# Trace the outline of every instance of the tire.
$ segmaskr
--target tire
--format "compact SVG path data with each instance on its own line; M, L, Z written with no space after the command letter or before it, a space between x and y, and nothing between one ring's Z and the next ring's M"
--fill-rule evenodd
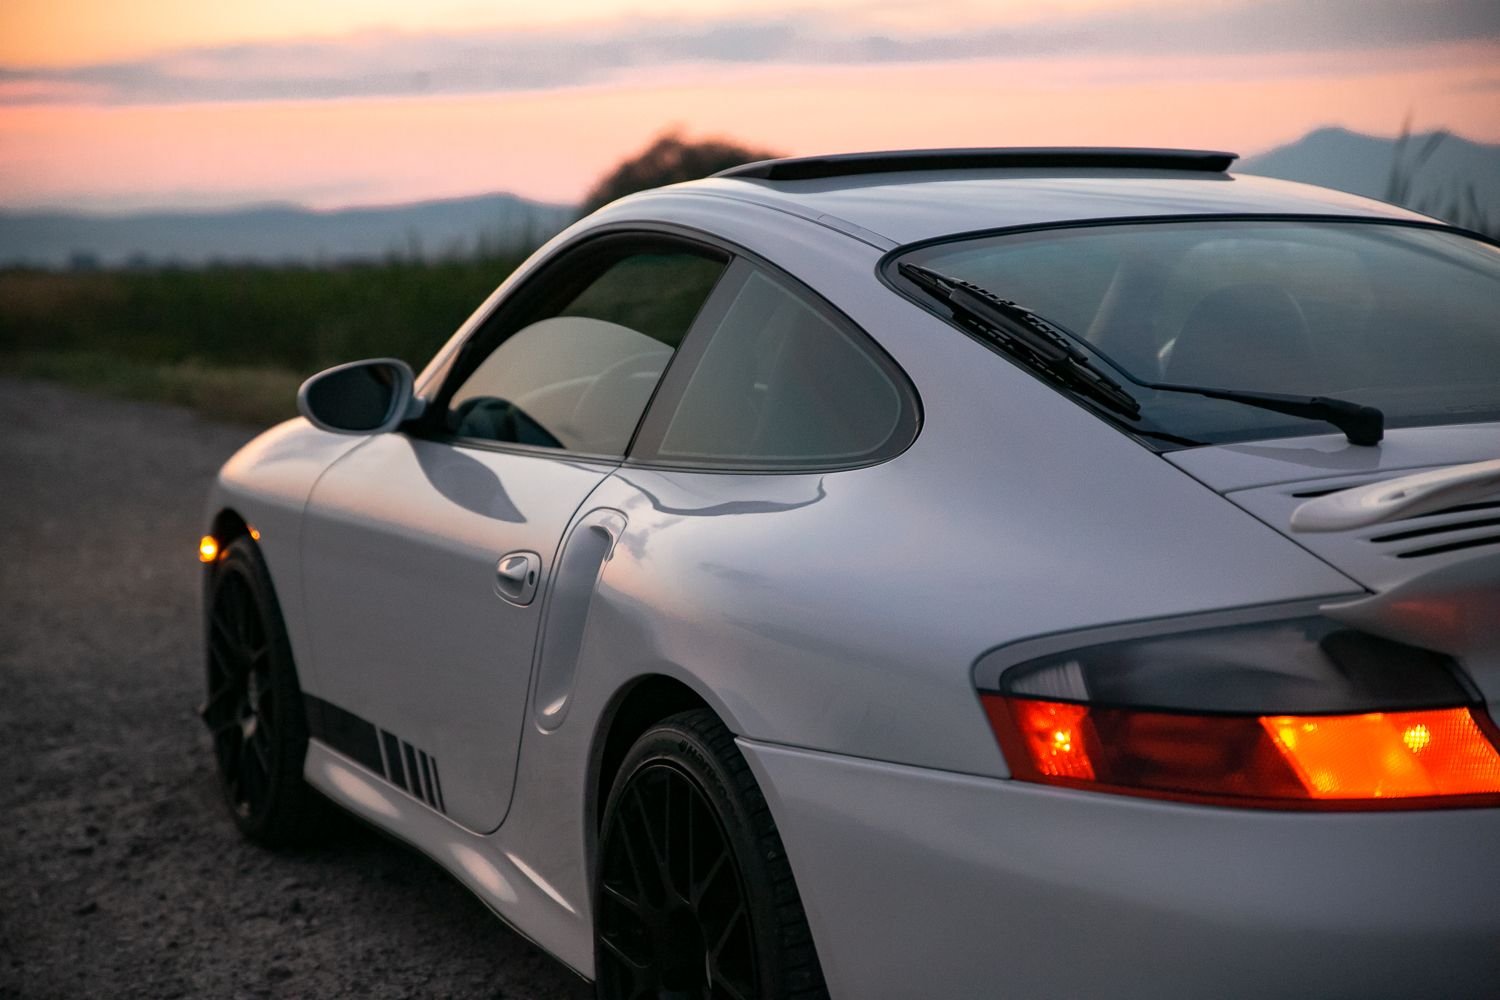
M767 804L730 732L712 712L702 709L671 716L642 735L627 754L609 795L603 819L594 885L597 996L605 1000L701 998L711 1000L826 1000L828 995L793 875Z
M326 802L302 779L308 736L303 700L275 592L260 552L248 537L230 543L211 570L205 626L205 651L208 697L199 712L211 734L220 787L236 826L248 839L272 848L310 840L326 818Z

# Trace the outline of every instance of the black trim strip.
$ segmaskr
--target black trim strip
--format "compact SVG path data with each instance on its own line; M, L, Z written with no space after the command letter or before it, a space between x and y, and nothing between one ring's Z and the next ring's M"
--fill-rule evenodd
M335 749L376 773L384 773L377 728L366 720L314 695L303 694L309 735Z
M433 787L429 765L429 759L425 751L418 751L422 777L423 789L423 797L436 808L436 797L433 791Z
M388 781L407 791L409 787L401 757L400 744L399 740L391 733L382 731L382 736L389 765Z
M765 160L739 165L716 173L714 177L751 178L778 181L806 180L890 172L1009 168L1118 168L1172 170L1223 173L1238 158L1238 154L1218 151L1150 148L1004 147L994 148L925 149L870 152Z
M414 746L402 740L402 745L407 773L409 781L409 791L414 797L425 800L421 784L421 780L416 758Z
M357 715L313 695L303 694L310 736L359 763L392 784L440 812L446 813L439 782L436 759Z
M439 811L446 814L446 810L439 779L437 762L435 758L429 758L431 766L432 787L436 798L436 804Z

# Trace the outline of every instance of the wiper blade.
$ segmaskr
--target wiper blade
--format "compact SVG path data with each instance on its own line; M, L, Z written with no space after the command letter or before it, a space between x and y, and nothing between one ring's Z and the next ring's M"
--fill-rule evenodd
M1064 327L1010 300L1005 300L981 287L914 264L901 263L898 271L955 310L955 315L1016 356L1117 411L1137 419L1141 406L1121 385L1105 376L1076 345L1080 340ZM1373 446L1383 439L1384 415L1379 409L1331 397L1293 395L1143 381L1118 368L1131 384L1158 391L1194 394L1328 423L1342 431L1351 444Z
M1352 445L1375 446L1383 439L1384 413L1379 409L1345 400L1321 396L1303 396L1201 387L1167 383L1136 382L1141 386L1159 391L1193 394L1240 403L1266 410L1328 423L1341 430Z
M1063 329L1015 302L1004 299L981 287L918 265L903 262L897 269L924 290L953 309L955 317L1019 360L1111 409L1134 419L1140 416L1140 406L1137 400L1096 366Z

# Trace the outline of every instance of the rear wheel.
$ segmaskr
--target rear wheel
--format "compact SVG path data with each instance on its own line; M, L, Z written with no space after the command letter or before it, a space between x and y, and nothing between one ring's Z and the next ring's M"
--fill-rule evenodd
M645 733L627 754L606 804L595 885L597 996L611 1000L760 1000L767 998L814 1000L828 997L799 896L777 831L763 797L728 729L707 709L672 716Z
M207 615L207 701L199 711L212 736L220 786L237 827L250 839L272 847L307 838L323 815L323 800L302 779L308 736L302 697L274 590L260 554L250 539L243 537L230 544L212 568Z

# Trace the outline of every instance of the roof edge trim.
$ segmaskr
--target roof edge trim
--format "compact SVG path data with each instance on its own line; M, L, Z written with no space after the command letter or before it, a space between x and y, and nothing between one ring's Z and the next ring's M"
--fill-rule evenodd
M1223 173L1239 156L1232 152L1162 148L1004 147L990 148L896 150L762 160L718 171L714 177L787 181L891 172L1015 168L1060 168L1149 169Z

